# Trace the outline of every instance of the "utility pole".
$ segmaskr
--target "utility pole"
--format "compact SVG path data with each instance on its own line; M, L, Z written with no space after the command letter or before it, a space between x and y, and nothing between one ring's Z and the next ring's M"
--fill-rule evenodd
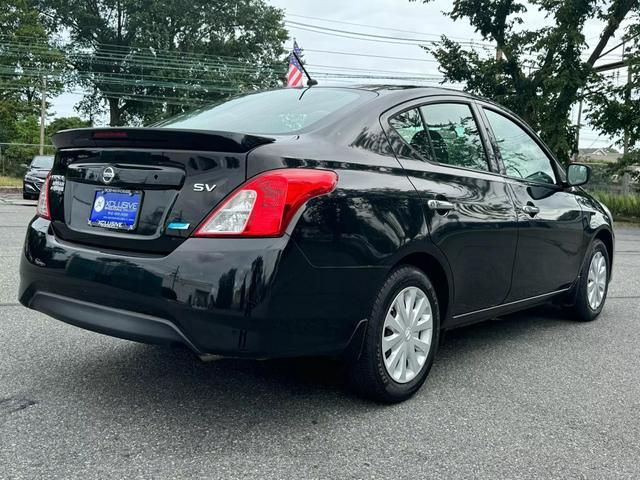
M627 66L627 82L625 90L625 109L629 109L631 99L632 79L632 68L630 63L628 61ZM626 157L629 151L629 146L630 140L629 135L628 126L625 125L623 145L623 153Z
M577 162L579 153L579 142L581 126L581 120L583 105L583 100L582 91L581 91L578 109L577 121L576 134L576 151L574 154L573 162Z
M40 145L39 154L42 155L44 154L44 149L45 127L46 105L47 83L47 77L43 75L42 84L41 114L40 123Z

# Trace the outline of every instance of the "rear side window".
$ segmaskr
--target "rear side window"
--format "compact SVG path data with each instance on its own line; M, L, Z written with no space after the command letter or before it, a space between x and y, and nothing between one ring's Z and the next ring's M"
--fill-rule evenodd
M405 141L408 144L416 150L419 154L428 159L432 159L432 153L429 140L418 108L405 111L395 116L390 119L390 124Z
M508 176L530 180L543 183L556 184L556 178L550 159L542 149L525 130L506 117L491 110L484 110L494 135Z
M391 118L390 124L406 142L424 158L443 164L480 170L489 171L489 166L478 128L470 107L466 104L446 103L428 105L405 111Z
M487 171L489 167L478 128L470 107L465 104L444 103L422 106L421 110L432 145L434 156L439 163Z
M310 88L305 90L295 89L283 89L245 95L159 123L153 126L168 128L227 131L254 134L290 134L311 126L324 118L364 97L376 96L376 93L354 89L326 88Z

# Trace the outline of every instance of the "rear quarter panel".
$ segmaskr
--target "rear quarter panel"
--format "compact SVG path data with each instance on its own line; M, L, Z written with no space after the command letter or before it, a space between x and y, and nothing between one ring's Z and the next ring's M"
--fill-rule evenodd
M306 298L305 307L355 319L367 318L375 296L391 268L408 254L433 250L424 216L421 200L402 168L388 148L387 140L382 132L363 131L351 144L345 146L312 136L302 137L261 147L250 153L248 160L248 177L274 168L317 168L334 170L338 175L338 184L332 193L310 200L291 223L288 233L313 268L311 277L287 279L288 291L297 293L293 298ZM290 273L304 270L291 268Z

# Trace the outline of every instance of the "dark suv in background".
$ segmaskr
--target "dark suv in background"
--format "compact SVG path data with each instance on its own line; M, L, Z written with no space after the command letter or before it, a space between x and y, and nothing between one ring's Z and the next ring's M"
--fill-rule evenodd
M38 155L34 157L29 165L24 165L27 169L23 179L23 199L37 199L47 176L53 165L54 159L54 155Z
M354 387L371 398L389 402L405 400L423 384L432 364L442 331L552 301L564 307L569 317L586 322L598 317L605 303L613 256L614 240L610 211L579 187L589 180L589 167L573 163L565 170L535 133L518 117L492 102L442 88L371 87L288 89L244 95L148 128L79 129L61 132L52 137L57 150L54 166L40 195L38 213L29 226L21 262L20 303L68 323L110 335L145 342L184 344L201 357L216 355L258 358L310 355L340 355L345 360Z

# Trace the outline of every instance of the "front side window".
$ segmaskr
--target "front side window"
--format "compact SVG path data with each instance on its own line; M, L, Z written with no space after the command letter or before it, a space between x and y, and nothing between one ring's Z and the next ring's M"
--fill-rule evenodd
M495 138L508 176L544 183L555 184L557 180L550 159L542 149L524 129L506 117L491 110L484 109Z

